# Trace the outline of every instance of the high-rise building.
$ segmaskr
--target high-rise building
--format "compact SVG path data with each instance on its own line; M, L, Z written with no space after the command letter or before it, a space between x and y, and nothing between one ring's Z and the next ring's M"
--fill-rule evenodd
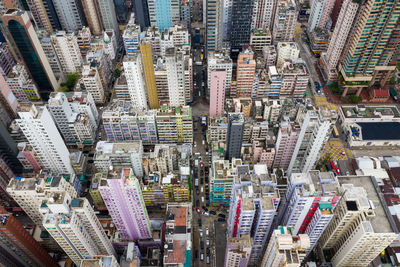
M171 107L177 107L182 106L186 104L185 93L186 90L184 74L185 63L184 61L183 54L175 48L171 47L166 49L165 61L166 65L167 77L168 83L169 101Z
M325 106L323 106L318 110L309 110L306 112L299 111L297 116L296 121L300 126L301 129L299 135L288 169L288 174L299 172L306 172L313 169L322 152L325 145L330 135L337 118L337 113L333 110L331 110Z
M184 0L186 1L181 1L181 5L180 9L181 15L181 23L183 24L189 29L191 28L191 24L192 12L193 1L189 0L188 1ZM222 28L221 29L222 31Z
M82 6L82 2L77 0L52 0L54 7L59 19L61 26L61 28L67 32L74 32L80 30L86 24L86 20L84 15Z
M331 38L329 44L327 52L322 54L322 59L323 65L327 78L331 81L337 79L337 71L336 69L345 46L348 41L349 34L351 29L353 29L353 23L357 14L360 4L355 1L349 0L344 1L340 11L338 19Z
M283 226L279 226L278 229L274 230L272 234L270 239L261 264L260 266L265 267L272 267L287 266L300 267L303 259L306 255L306 251L310 246L310 242L309 238L307 234L303 234L295 235L290 227Z
M226 71L225 86L225 95L228 95L230 93L232 77L232 60L229 56L229 54L227 50L223 50L225 51L220 51L212 52L208 53L207 62L207 80L208 96L210 95L211 81L211 72L214 71Z
M103 30L103 23L100 11L100 9L96 0L82 0L82 5L83 9L87 22L92 34L95 35L101 35Z
M232 193L233 183L236 174L237 168L242 165L241 159L232 159L232 161L226 160L217 160L213 161L211 178L210 181L210 203L213 205L222 205L229 206Z
M294 32L296 26L298 13L295 2L294 0L282 0L277 3L273 29L273 38L274 44L281 42L289 42L293 41Z
M229 211L229 217L227 221L228 225L228 237L239 237L249 235L252 239L252 245L248 264L252 266L261 261L263 252L280 200L278 191L275 187L277 182L266 173L260 174L249 174L249 170L248 166L239 166L237 170L238 175L233 182L232 194Z
M61 81L65 81L66 79L65 75L64 70L61 65L60 60L57 53L56 52L55 46L53 44L52 39L47 31L41 30L43 31L36 31L36 32L41 43L44 52L49 62L51 68L57 80Z
M99 189L103 199L122 239L130 240L134 240L150 238L151 236L150 224L145 204L142 195L139 181L134 175L132 169L125 168L121 171L109 172L107 179L107 184L102 184Z
M180 21L180 6L181 4L179 0L147 0L148 6L150 25L158 28L161 32L168 28L172 27Z
M29 105L20 110L18 114L20 118L16 120L18 125L34 149L46 169L57 174L74 174L74 173L69 156L69 152L59 133L51 115L47 108L43 106L37 107L34 105Z
M206 48L207 52L218 50L222 49L222 30L223 8L223 0L206 0L206 10L203 12L206 12L206 19L205 23L206 27L205 26L206 32Z
M280 95L286 97L296 97L300 98L304 96L306 92L308 86L309 80L309 75L307 71L307 67L305 63L302 59L293 60L285 61L282 65L280 72L282 79L280 90Z
M393 56L398 48L400 41L398 37L398 31L400 20L398 13L400 9L400 3L386 0L387 1L371 1L364 4L360 15L357 18L351 39L348 44L342 56L343 60L339 66L339 69L343 77L345 91L342 95L346 95L347 91L357 89L356 95L360 95L362 89L374 84L379 84L383 87L391 76L396 67L394 65L398 62L398 58L394 59Z
M244 126L244 118L243 113L229 113L228 116L228 127L227 132L226 145L225 158L230 160L233 158L240 158L241 156L241 152L243 136Z
M243 236L235 238L228 238L227 243L225 258L224 267L236 267L247 266L251 250L252 244L251 239L249 235L243 235Z
M49 194L47 198L42 202L40 209L45 215L43 219L43 226L71 259L76 264L80 264L81 260L98 255L116 255L112 245L89 202L86 198L74 198L66 192L55 192Z
M312 250L328 225L333 216L333 211L340 198L337 181L328 173L321 173L318 171L310 171L307 173L294 173L289 178L285 204L279 212L283 216L280 224L292 227L293 234L297 235L306 233L309 237L310 241L310 246L307 250L307 254Z
M236 58L239 52L241 52L243 45L248 45L250 41L251 30L252 16L253 16L254 0L232 0L232 5L230 37L231 54L233 58Z
M40 98L38 94L38 91L36 86L30 78L28 73L24 65L18 64L13 67L12 72L8 76L6 80L9 87L20 104L26 104L32 101L38 101Z
M47 106L55 122L57 127L64 138L65 142L69 145L80 145L93 143L95 135L97 129L98 117L91 107L87 108L82 108L79 106L87 107L84 102L94 106L94 102L89 93L84 96L79 96L78 92L76 92L76 96L74 93L70 94L60 93L52 93ZM74 101L78 99L82 100L82 104L76 103L80 100Z
M92 36L89 28L88 27L84 27L78 31L77 36L77 40L80 51L83 58L86 58L86 56L88 52L91 48L91 42Z
M337 178L340 185L339 190L342 196L334 211L334 216L326 229L320 239L319 245L322 250L330 252L331 257L331 262L336 266L367 266L390 244L399 237L393 225L392 216L387 214L384 210L388 208L376 190L376 179L371 176L345 176Z
M193 129L192 108L189 106L175 107L175 108L164 105L157 111L156 120L156 124L159 143L165 143L169 144L176 143L182 144L183 143L193 143Z
M143 71L142 58L141 53L136 53L131 56L125 57L123 62L125 75L127 83L129 94L130 94L131 102L135 108L139 111L146 110L148 109L147 98L147 88Z
M0 74L4 76L6 76L11 72L14 65L16 64L10 52L6 42L0 42Z
M42 47L28 16L27 11L9 10L2 17L3 22L7 28L12 40L9 40L22 60L24 64L37 86L41 98L46 101L48 98L51 91L58 89L59 85L49 64Z
M132 13L129 21L126 26L122 36L123 41L126 55L129 57L133 56L134 54L138 52L140 41L141 28L140 25L135 24L135 17L133 13Z
M258 0L254 2L254 7L252 21L252 29L271 29L273 24L273 20L275 8L275 6L277 2L272 0Z
M254 58L254 52L251 50L246 50L239 54L237 62L236 86L233 90L231 87L231 97L251 97L252 93L255 75L256 67L256 62Z
M96 146L96 151L94 159L94 164L97 171L101 172L106 176L111 166L115 169L129 168L133 168L133 174L137 177L142 178L144 174L143 169L143 147L141 141L132 141L128 143L124 143L116 142L111 143L104 141L99 141Z
M47 14L48 20L49 20L52 27L53 31L60 30L62 30L60 22L52 0L42 0L43 5L45 10Z
M312 4L309 18L308 23L308 28L309 32L313 32L316 28L325 29L329 20L330 20L330 15L334 6L335 2L335 0L316 0L318 1L313 1Z
M42 224L44 214L40 212L40 208L42 201L46 199L46 195L55 192L61 193L62 192L67 192L72 197L77 197L77 193L73 186L61 175L48 177L44 175L41 175L34 178L26 178L16 177L9 182L7 189L7 191L10 195L26 213L30 218L38 227L43 229Z
M155 76L153 61L153 57L151 43L147 41L142 41L140 45L140 51L142 59L143 68L143 72L146 83L147 91L147 95L150 109L158 109L159 107L159 102L156 83Z
M226 41L230 39L230 35L232 23L231 24L232 16L232 0L224 0L223 3L223 9L222 28L222 35L223 41Z
M55 49L55 51L59 59L64 72L68 74L77 72L79 73L82 68L82 58L77 41L77 38L74 33L68 33L68 34L64 31L59 31L51 36L52 43Z
M105 94L104 89L104 84L101 79L99 71L99 68L95 65L97 64L88 64L83 66L82 76L81 80L87 92L88 92L92 95L95 102L96 103L104 103Z
M157 129L156 124L156 118L157 110L151 110L143 112L137 112L133 107L130 101L119 101L108 106L108 108L103 111L102 118L105 131L108 141L130 141L132 140L137 141L142 140L144 145L153 145L158 143ZM128 131L124 130L128 128Z
M2 207L0 207L0 234L1 262L7 266L42 266L55 267L59 265L57 263L46 251L29 233L17 220L13 215L9 213Z
M298 46L295 42L279 42L276 47L277 47L277 68L281 68L282 64L287 60L295 59L299 58L300 50Z
M53 30L52 26L49 19L46 11L44 7L44 4L42 0L29 0L31 1L27 1L28 7L29 5L29 10L31 13L37 28L41 29L45 29L48 32L52 32Z
M272 41L272 36L271 32L269 28L263 28L259 29L253 29L251 33L250 40L250 46L253 46L256 53L257 52L262 53L264 47L269 46L271 45Z
M299 125L293 122L283 121L281 123L275 145L275 152L276 150L273 166L273 168L278 168L286 170L288 168L293 155L294 150L297 142L300 131Z
M136 15L136 20L137 22L143 29L149 27L150 25L149 11L148 2L147 0L134 0L134 8L133 6L135 17ZM118 0L114 2L121 1L122 0ZM117 15L119 16L119 14L117 11Z
M119 36L119 27L115 10L114 1L112 0L98 0L98 4L100 11L103 24L105 30L113 30L116 35Z
M211 72L211 78L210 76L211 81L210 94L210 107L209 116L212 117L219 116L223 116L224 114L225 95L226 83L226 71L224 70L220 71L216 70Z

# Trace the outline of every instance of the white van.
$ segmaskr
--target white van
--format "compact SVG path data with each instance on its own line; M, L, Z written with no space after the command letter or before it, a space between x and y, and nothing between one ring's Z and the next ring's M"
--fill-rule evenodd
M204 204L204 197L202 195L201 199Z

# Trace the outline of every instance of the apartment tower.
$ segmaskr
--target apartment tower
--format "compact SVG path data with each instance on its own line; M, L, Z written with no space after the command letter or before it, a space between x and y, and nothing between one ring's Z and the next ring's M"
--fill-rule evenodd
M59 85L50 66L33 26L29 18L28 13L24 11L14 10L10 9L2 17L3 22L7 29L11 38L9 41L21 59L37 86L41 98L45 101L47 101L51 91L58 89Z

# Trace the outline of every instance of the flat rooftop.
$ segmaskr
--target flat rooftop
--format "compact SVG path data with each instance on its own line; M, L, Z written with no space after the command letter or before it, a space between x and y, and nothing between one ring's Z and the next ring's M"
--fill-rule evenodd
M398 122L358 122L357 124L361 127L362 135L363 140L400 140L400 123Z
M400 117L400 113L397 107L395 106L388 106L384 105L374 106L356 105L354 106L341 106L342 112L345 118L379 118L383 116L386 116L398 118Z
M383 233L396 232L396 230L392 228L388 218L383 207L387 208L386 203L382 202L377 192L378 188L375 188L375 186L371 176L337 176L338 181L340 185L345 184L352 184L356 187L360 187L364 188L367 195L368 200L373 203L375 208L373 211L375 212L376 216L369 219L370 222L375 232L379 233Z

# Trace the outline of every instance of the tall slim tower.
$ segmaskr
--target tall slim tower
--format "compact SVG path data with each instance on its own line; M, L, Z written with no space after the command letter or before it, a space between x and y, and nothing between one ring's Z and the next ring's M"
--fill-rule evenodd
M283 1L278 1L276 9L273 28L273 40L275 45L279 42L288 42L293 41L293 37L297 21L298 12L297 9L296 4L294 0L281 0Z
M0 206L0 216L1 220L0 227L0 253L1 257L0 262L6 266L38 266L55 267L59 266L57 263L46 251L25 229L16 219L13 215L7 212L4 208Z
M140 45L140 51L142 59L143 69L145 79L147 88L147 93L149 105L150 109L158 109L159 107L159 103L155 77L153 61L153 57L151 43L147 41L143 41Z
M43 226L72 260L76 264L80 264L81 260L98 255L115 255L114 249L109 239L104 231L89 202L86 198L73 198L66 192L56 193L50 193L41 206L41 212L45 214L43 221Z
M231 90L231 97L251 97L252 93L255 76L256 66L256 62L254 58L254 52L249 49L240 53L237 61L236 90L234 91Z
M229 113L228 116L228 126L226 144L226 151L225 158L230 160L233 158L241 158L241 151L243 135L244 125L244 118L243 113Z
M345 0L342 5L336 25L334 29L333 34L329 43L327 52L322 54L322 60L324 69L329 81L337 78L337 73L336 69L343 51L345 45L348 41L349 34L351 29L353 29L354 20L357 14L360 5L357 1L349 0Z
M69 156L69 152L47 108L43 106L37 108L34 104L29 106L24 107L24 111L17 112L20 118L16 120L17 123L37 154L46 169L57 174L74 174L74 173Z
M52 42L56 53L59 59L64 72L68 74L77 72L80 73L82 68L82 58L77 41L77 38L74 33L68 33L68 34L64 31L58 31L57 33L51 36Z
M253 12L254 4L254 0L233 0L232 6L231 29L230 36L231 54L233 58L236 58L238 54L242 50L242 46L250 43L251 27Z
M171 107L176 107L185 105L186 101L185 100L185 85L184 68L185 70L183 55L174 47L170 47L166 49L166 53L165 57L168 85L169 99Z
M117 171L109 174L107 180L107 184L101 185L99 188L101 195L120 234L123 239L134 240L150 238L151 236L150 224L145 204L142 195L138 179L134 177L132 169L126 168L121 171L122 172Z
M43 100L47 101L51 91L58 89L59 85L56 79L48 61L32 24L26 11L8 10L2 17L3 22L8 30L11 40L9 40L22 60L26 68L31 75L38 88L40 96Z
M86 20L84 15L81 1L75 0L52 0L61 25L62 29L68 32L74 32L80 30L86 24Z
M180 5L181 5L179 0L148 0L149 17L151 26L157 26L161 33L166 29L171 27L180 21Z
M222 30L223 8L223 0L206 0L206 5L207 9L206 11L206 46L207 52L218 50L222 48Z
M119 37L119 27L116 15L115 8L113 0L98 0L98 4L100 9L101 16L103 21L104 29L107 30L114 30L114 34Z
M100 9L96 0L82 0L82 4L85 15L87 22L92 34L95 35L101 35L103 30L103 24L101 16Z
M54 30L53 29L46 11L42 0L30 0L32 1L27 1L28 6L29 4L29 9L34 19L37 28L41 28L46 30L47 32L51 32Z
M299 111L296 121L300 126L301 128L291 160L288 169L288 174L299 172L304 173L314 168L332 131L333 126L336 122L337 117L337 113L324 106L317 110L309 110L305 112Z
M209 113L210 117L221 116L223 116L224 112L225 97L226 81L226 73L225 69L220 71L216 70L211 72L211 76L210 99L210 109Z
M143 74L142 57L140 53L136 53L130 57L125 57L123 62L124 68L128 89L131 99L133 105L138 111L145 110L148 108L147 102L146 87L145 79Z
M385 84L393 71L395 70L395 66L388 66L400 42L398 35L400 5L400 1L383 0L385 1L376 0L364 2L361 14L357 18L351 39L342 57L343 59L339 67L339 69L347 86L357 82L361 85L357 93L359 95L365 82L370 85L377 83L383 85ZM395 43L390 42L394 37Z

